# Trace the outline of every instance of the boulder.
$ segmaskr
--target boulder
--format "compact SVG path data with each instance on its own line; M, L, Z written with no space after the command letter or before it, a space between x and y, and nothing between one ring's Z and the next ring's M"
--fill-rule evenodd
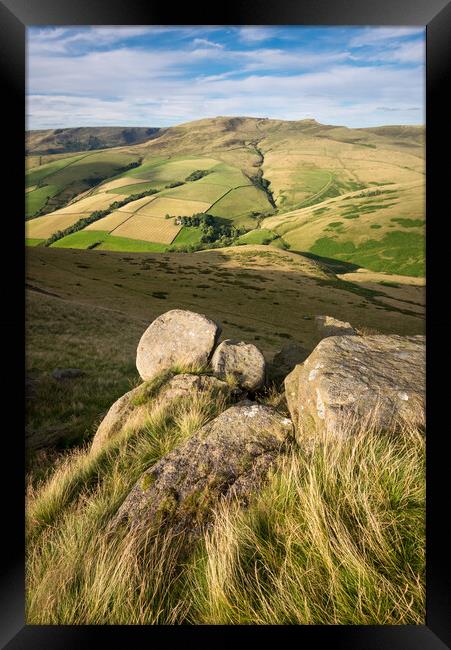
M323 431L327 433L345 436L357 426L372 425L380 429L395 429L399 424L407 422L416 426L424 426L425 376L425 336L374 335L365 337L353 336L332 336L322 340L302 365L298 365L285 380L286 397L290 413L296 428L298 439Z
M281 350L275 354L269 366L269 379L279 385L285 378L295 367L297 365L303 362L309 354L309 351L296 342L292 341L283 346Z
M138 406L134 403L142 393L142 386L139 386L126 393L117 400L112 405L98 427L93 439L91 447L91 451L95 452L102 447L105 443L123 430L127 426L138 426L143 424L147 412L143 405Z
M93 440L91 449L95 451L104 445L106 441L118 434L126 427L138 427L143 425L149 413L149 406L151 402L154 406L165 407L172 401L184 398L193 399L197 394L208 391L214 394L222 394L227 397L231 390L227 384L214 377L202 375L179 374L168 378L166 382L159 389L143 384L128 392L117 400L111 407L99 426Z
M196 537L209 521L213 508L220 499L237 498L242 505L246 505L251 494L263 484L270 469L284 451L293 429L291 421L277 413L274 409L245 400L229 408L200 429L184 443L165 456L142 475L121 506L111 524L113 528L120 524L135 528L145 527L151 529L165 525L176 531L184 531Z
M316 325L322 339L330 336L353 335L357 335L357 331L353 328L349 322L344 322L327 315L315 316Z
M167 370L176 365L193 366L203 366L207 364L221 331L221 327L204 315L189 311L176 309L162 314L153 321L141 337L138 345L136 363L138 371L143 380L147 381L155 377L163 371Z
M263 355L255 345L230 339L227 339L218 346L213 355L211 363L214 375L224 379L229 375L234 376L241 388L251 391L257 390L263 386L265 382L265 369L266 365Z

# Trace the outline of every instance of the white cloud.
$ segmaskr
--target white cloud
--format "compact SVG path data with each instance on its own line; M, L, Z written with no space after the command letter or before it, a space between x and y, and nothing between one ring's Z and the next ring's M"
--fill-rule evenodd
M267 28L259 26L247 26L239 28L239 36L240 40L246 43L250 44L267 40L274 38L275 34L274 28Z
M84 125L130 125L163 126L214 115L241 115L295 119L313 117L321 122L357 126L386 123L388 115L393 112L398 123L423 120L423 111L413 108L424 104L424 39L405 39L422 30L407 28L380 28L360 31L355 37L345 39L347 44L357 39L358 48L373 38L370 54L364 55L362 50L351 51L332 42L315 50L315 42L309 41L309 46L265 47L264 40L275 36L274 28L250 27L234 27L226 31L227 46L218 43L214 34L218 27L196 27L176 28L129 26L122 28L113 27L33 29L29 45L27 72L27 112L29 129ZM173 44L168 50L167 40L139 42L139 47L124 41L124 37L137 38L146 33L166 33L174 30ZM230 43L231 34L235 36L234 47ZM254 47L245 47L243 43L255 43Z
M327 71L282 77L275 75L250 75L240 79L210 78L199 80L155 79L151 84L136 86L135 93L127 93L107 100L84 96L74 97L68 94L46 95L36 93L28 97L29 128L43 128L97 124L163 126L215 115L240 115L269 117L292 120L312 117L323 123L361 126L387 123L387 107L397 108L396 123L417 123L423 120L422 111L412 111L412 107L422 105L423 89L418 87L418 74L414 70L402 71L384 66L366 67L336 66Z
M196 38L192 41L194 45L203 45L207 47L211 47L223 49L224 46L222 44L216 43L207 39L200 38Z
M379 45L383 42L387 43L392 40L397 40L408 37L424 35L425 31L424 28L408 27L368 27L361 32L361 33L350 39L349 44L352 47L360 47L369 46L377 44Z

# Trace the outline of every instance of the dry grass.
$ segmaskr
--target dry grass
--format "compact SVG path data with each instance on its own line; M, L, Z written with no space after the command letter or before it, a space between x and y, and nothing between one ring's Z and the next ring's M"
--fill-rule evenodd
M183 535L174 536L169 530L107 533L107 525L142 472L227 406L208 394L164 406L150 390L149 416L144 428L125 431L94 454L87 449L72 454L44 485L28 494L27 593L27 624L40 624L418 624L424 621L424 438L419 432L406 427L395 438L364 429L352 438L330 441L322 439L307 453L297 445L285 456L264 490L245 512L234 503L218 503L213 528L206 534L192 556L181 555Z
M190 613L191 623L215 624L425 624L424 582L424 441L418 432L406 429L396 438L383 437L365 430L352 439L328 442L316 446L309 457L296 449L285 459L270 484L247 512L223 505L218 508L215 527L206 537L193 571L188 577L190 594L195 596L195 604Z

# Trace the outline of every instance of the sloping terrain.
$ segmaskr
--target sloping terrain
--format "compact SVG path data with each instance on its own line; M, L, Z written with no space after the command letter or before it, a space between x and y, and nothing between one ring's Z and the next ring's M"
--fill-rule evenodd
M99 209L106 210L116 201L131 199L119 214L114 208L88 225L74 226L99 232L99 241L105 241L104 232L115 247L125 246L124 250L141 250L145 244L199 246L202 239L177 221L177 217L207 213L239 229L238 237L251 232L241 243L267 241L266 230L272 231L274 245L350 262L371 270L424 276L424 130L420 127L394 126L360 129L321 125L314 120L288 121L264 119L219 117L196 121L162 130L143 143L55 159L39 166L29 167L27 174L27 217L34 216L27 224L27 238L43 242L57 231L62 231ZM154 192L146 207L136 211L134 200L146 192ZM70 246L73 240L63 238L63 232L57 246ZM92 238L87 237L87 246L93 246ZM115 236L127 241L120 245ZM262 228L266 231L263 237L257 232Z
M43 155L84 151L136 144L148 140L159 132L159 128L137 127L79 127L77 128L67 128L27 131L26 136L26 150L29 155Z

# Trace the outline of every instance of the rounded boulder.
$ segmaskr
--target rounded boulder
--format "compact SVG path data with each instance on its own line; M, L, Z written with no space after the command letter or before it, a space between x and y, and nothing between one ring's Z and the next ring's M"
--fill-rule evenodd
M184 310L175 309L162 314L153 321L142 336L138 344L136 362L137 369L142 379L146 381L152 379L162 372L178 365L188 367L205 366L208 362L221 330L219 325L202 314Z
M241 388L251 391L257 390L263 386L265 382L266 364L263 355L255 345L235 340L227 339L218 346L213 355L211 363L214 375L224 380L228 376L233 376L237 381Z

